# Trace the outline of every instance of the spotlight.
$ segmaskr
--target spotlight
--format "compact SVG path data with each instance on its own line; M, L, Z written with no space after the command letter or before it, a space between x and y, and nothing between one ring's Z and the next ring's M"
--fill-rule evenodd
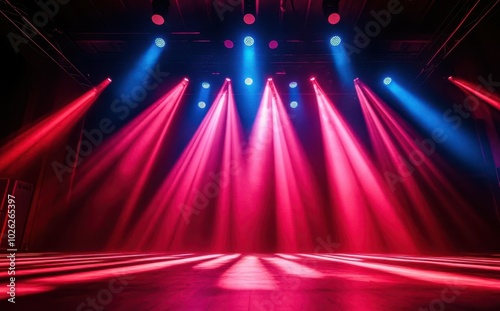
M340 21L339 8L339 4L340 0L323 0L322 6L324 15L328 22L333 25L338 23Z
M290 107L292 108L296 108L298 106L298 102L297 101L293 101L290 103Z
M189 80L186 76L184 79L184 81L189 82Z
M254 43L254 41L253 37L249 36L246 36L244 39L244 44L247 46L252 46Z
M338 36L333 36L330 40L330 44L333 46L339 46L341 42L341 38Z
M272 81L272 78L268 78L268 81Z
M112 79L108 77L107 80L110 82L112 82Z
M253 79L248 77L249 78L246 78L244 82L245 82L246 85L252 85L253 83Z
M229 40L225 40L224 43L225 47L229 49L230 49L234 47L234 45L233 41Z
M204 101L200 101L198 104L198 107L202 109L204 109L206 107L206 103Z
M155 41L156 46L160 48L163 48L165 45L166 44L164 39L162 38L156 38Z
M276 49L278 46L278 42L275 40L273 40L269 42L269 48L272 49Z
M204 89L208 89L210 86L211 85L207 82L203 82L202 85L202 86Z
M169 10L170 2L170 0L152 0L152 7L153 13L151 19L154 24L159 25L163 25Z
M243 18L244 22L248 25L250 25L254 23L256 19L256 0L245 0L243 3L243 12L244 16ZM241 3L241 2L242 1L238 2Z
M290 82L289 87L292 88L296 88L297 86L297 82Z
M392 78L388 77L384 78L383 82L385 85L389 85L392 81Z
M311 81L315 81L315 77L311 77L310 80Z
M253 24L255 21L255 16L253 14L249 13L247 14L245 14L243 18L244 22L249 25Z
M340 15L337 13L333 13L328 16L328 21L331 25L335 25L336 24L340 21Z
M232 80L230 78L226 78L226 82L227 80L228 82Z
M448 80L452 81L450 80L453 80L453 78L454 77L450 76L449 75Z

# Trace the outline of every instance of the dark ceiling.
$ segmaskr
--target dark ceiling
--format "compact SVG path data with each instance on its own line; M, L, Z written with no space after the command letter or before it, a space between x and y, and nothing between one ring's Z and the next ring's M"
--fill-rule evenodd
M156 36L161 35L167 39L167 52L162 55L172 70L189 74L228 74L229 61L235 59L234 50L226 49L223 44L224 39L234 40L238 45L245 33L253 33L261 45L261 59L266 65L266 74L307 74L311 72L334 75L332 53L327 41L334 34L341 34L344 44L355 46L356 27L363 29L375 20L374 14L391 6L401 7L401 13L393 14L390 22L373 37L368 45L352 55L352 64L359 71L373 71L390 68L402 70L420 83L426 80L443 60L456 52L455 47L465 47L467 38L483 24L498 15L497 1L458 0L454 1L419 0L341 0L339 8L341 22L336 25L329 25L324 17L321 0L257 0L258 11L257 22L249 27L242 22L244 0L172 0L167 20L164 26L153 25L150 19L152 11L150 0L59 0L58 10L49 22L38 28L43 35L34 38L42 48L47 46L42 39L47 38L53 46L48 48L50 54L59 54L53 61L60 61L63 54L66 67L70 61L93 84L104 76L120 73L120 68L126 68L135 61ZM16 14L32 21L41 7L34 1L2 1L3 24L15 32ZM269 50L266 43L273 38L279 42L278 50ZM34 43L27 47L22 45L21 49L37 49ZM226 7L226 11L222 13L216 8ZM49 3L49 0L42 0L38 3Z

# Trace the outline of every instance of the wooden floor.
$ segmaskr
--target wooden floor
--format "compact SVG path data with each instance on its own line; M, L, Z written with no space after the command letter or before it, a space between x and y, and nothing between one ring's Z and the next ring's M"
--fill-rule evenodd
M16 263L16 292L15 305L7 301L6 286L8 261L2 260L0 273L3 287L0 293L0 310L53 311L74 310L78 311L103 310L137 311L156 310L229 310L233 311L246 310L372 310L376 311L403 310L500 310L500 256L421 257L376 255L336 254L157 254L104 253L94 254L26 254L18 253Z

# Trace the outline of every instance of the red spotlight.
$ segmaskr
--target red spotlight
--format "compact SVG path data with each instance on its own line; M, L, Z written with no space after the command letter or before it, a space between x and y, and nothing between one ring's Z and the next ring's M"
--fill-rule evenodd
M230 78L226 78L226 81L231 81L231 79Z
M277 249L281 252L294 252L305 246L304 241L314 240L314 236L321 236L326 230L323 224L312 220L317 217L322 219L322 211L318 191L319 187L315 182L312 169L281 97L272 83L266 83L261 101L251 132L248 144L249 150L253 150L246 171L249 177L247 182L245 191L249 193L248 197L252 207L249 211L244 211L248 216L241 224L247 232L253 228L264 228L262 224L271 210L271 214L282 215L276 222L275 239ZM260 239L266 235L260 230L254 234ZM307 180L307 184L300 182Z
M185 76L184 81L188 82L190 80L186 77Z
M64 142L68 134L82 118L90 107L110 82L105 79L100 84L58 110L33 124L13 137L6 145L0 147L0 175L17 174L23 171L31 164L40 158L42 154L51 148L58 147Z
M254 15L249 13L250 14L245 14L243 19L246 24L250 25L254 23L255 21L256 20Z
M337 13L333 13L331 14L330 14L328 18L328 22L333 25L337 24L340 20L340 15Z
M108 77L107 80L110 82L112 82L112 79Z
M448 80L452 81L454 79L452 78L454 77L450 76L449 75Z
M272 81L272 78L268 78L268 81Z
M237 176L243 168L243 155L240 151L243 131L240 125L231 84L222 87L215 100L206 113L205 117L175 165L164 180L158 187L153 196L145 206L138 204L131 215L136 214L137 209L144 211L137 221L133 221L133 230L137 235L131 234L137 238L127 241L130 247L144 245L156 246L160 248L167 244L170 249L185 248L185 238L196 236L200 238L207 235L202 229L208 220L213 220L213 230L210 235L211 241L210 250L225 251L230 250L233 241L242 245L246 246L250 237L246 232L241 232L241 228L234 228L233 223L244 223L248 216L238 216L245 208L238 208L241 200L234 195L240 192L238 178L244 180L244 175ZM212 219L212 214L207 211L199 211L193 206L201 206L213 208L217 215L216 219ZM203 192L209 194L211 201L199 203L200 194L204 196ZM116 233L116 242L125 231L118 232L114 229ZM125 224L131 224L131 217ZM212 172L216 172L217 176L212 176ZM226 237L235 237L232 241ZM192 163L198 164L193 167Z
M396 200L387 211L393 210L398 213L398 217L405 225L406 231L411 233L413 241L425 241L425 235L420 235L416 232L425 232L432 240L431 248L435 247L445 251L451 251L453 236L448 229L445 229L443 221L438 215L447 214L447 225L455 227L465 234L470 237L474 236L472 228L483 227L459 192L453 187L451 177L447 175L444 165L437 159L432 159L428 157L420 157L420 165L414 167L414 173L418 174L418 179L409 176L403 180L399 178L402 170L401 163L402 156L415 154L424 138L419 136L418 132L364 83L360 80L355 86L356 91L367 126L373 152L372 156L381 172L385 172L384 177L391 190L396 196ZM411 225L410 218L423 220L417 227ZM434 193L433 201L428 200L428 193ZM410 156L408 163L414 162L414 157ZM411 210L411 214L406 213Z
M171 129L187 86L186 81L181 81L168 92L162 96L140 114L130 121L126 125L103 142L95 152L89 156L79 169L73 193L73 198L88 208L78 217L87 218L96 212L93 205L94 200L101 202L109 208L107 216L115 219L112 236L110 236L109 244L114 246L127 229L127 225L134 215L134 209L144 197L149 179L157 167L157 163L162 157L165 146L171 137ZM120 189L127 193L127 200L122 200L117 196L118 192L112 190L115 180L120 180ZM120 205L119 217L112 211ZM109 187L100 186L98 191L92 187L97 184L102 185L108 185Z
M330 191L339 195L332 199L332 206L335 206L333 217L342 220L338 228L344 249L352 251L380 250L413 252L417 246L409 231L405 227L405 221L399 217L402 206L394 207L396 202L394 193L390 190L377 167L346 121L337 109L335 104L328 98L317 81L314 88L318 105L318 112L323 141L326 164L326 171L329 182ZM375 225L381 223L385 224L382 226Z
M311 77L310 80L311 81L315 81L315 77Z
M472 95L471 97L466 97L469 98L465 101L474 101L478 105L480 104L477 98L482 100L489 104L496 109L500 110L500 96L488 91L489 90L484 90L482 85L478 85L467 81L460 78L456 78L452 77L453 78L449 79L452 83L460 88L467 94Z
M272 49L276 49L278 46L278 42L275 40L273 40L269 42L269 48Z
M161 15L157 14L153 14L155 15L152 15L151 19L154 24L159 26L164 24L164 19Z
M154 24L159 25L163 25L165 21L165 19L168 15L170 3L170 0L151 0L152 10L152 14L151 19Z
M225 47L229 49L230 49L234 47L234 45L233 41L229 40L225 40L224 43Z

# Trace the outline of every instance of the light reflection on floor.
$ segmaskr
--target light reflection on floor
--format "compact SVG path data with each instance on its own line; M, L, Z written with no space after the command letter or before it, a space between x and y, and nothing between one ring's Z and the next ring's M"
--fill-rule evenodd
M500 259L496 256L428 257L370 254L147 254L128 253L65 254L50 253L46 254L23 254L16 259L16 302L31 310L78 310L79 305L89 306L88 297L94 297L97 305L108 310L354 310L417 310L421 308L451 310L500 310ZM7 261L2 261L0 265L2 279L7 279ZM0 306L7 302L8 294L3 290L0 294Z

